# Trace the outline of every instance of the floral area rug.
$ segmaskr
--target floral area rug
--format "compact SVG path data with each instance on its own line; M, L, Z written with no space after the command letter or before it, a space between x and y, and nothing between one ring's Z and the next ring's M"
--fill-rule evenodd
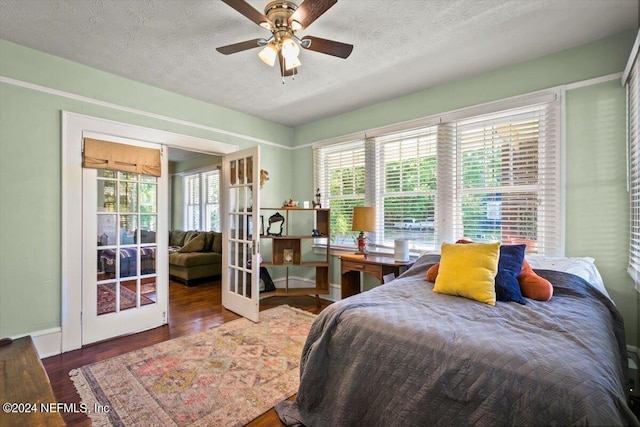
M299 385L299 364L302 348L316 315L284 305L260 312L260 323L255 323L243 318L191 335L167 341L103 361L72 370L70 376L84 404L92 411L96 404L109 407L108 413L89 413L94 426L238 426L246 424L296 392Z

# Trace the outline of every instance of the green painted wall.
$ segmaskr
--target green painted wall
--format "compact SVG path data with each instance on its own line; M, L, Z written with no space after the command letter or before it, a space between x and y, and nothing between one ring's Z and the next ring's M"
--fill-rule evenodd
M28 89L0 82L0 336L17 336L60 326L61 310L61 111L68 111L237 145L241 148L253 146L255 142L205 129L196 128ZM293 131L289 128L253 117L138 83L30 49L0 40L0 75L124 106L281 143L287 146L291 144ZM291 182L289 178L290 150L269 145L262 145L263 165L265 169L282 172L272 177L273 186L265 186L264 199L280 200L282 194L291 194Z
M603 276L608 291L624 317L628 342L637 345L638 311L638 294L633 288L633 283L626 271L628 259L629 237L629 194L626 188L626 96L620 80L568 91L566 98L567 113L566 121L566 251L569 256L594 256L598 268Z
M618 79L607 83L567 91L566 96L566 252L567 256L590 256L595 258L608 290L625 319L627 344L638 345L639 297L625 271L627 259L629 215L625 176L625 93ZM603 40L423 91L295 128L294 145L302 148L294 152L293 174L296 178L293 186L294 198L303 198L313 190L311 143L335 137L450 111L457 109L619 72L625 68L636 34L634 30ZM339 269L333 268L331 280L335 285L340 283ZM340 261L334 257L333 265L337 265Z
M184 192L183 178L179 175L174 175L170 177L170 230L184 230L184 210L183 208Z

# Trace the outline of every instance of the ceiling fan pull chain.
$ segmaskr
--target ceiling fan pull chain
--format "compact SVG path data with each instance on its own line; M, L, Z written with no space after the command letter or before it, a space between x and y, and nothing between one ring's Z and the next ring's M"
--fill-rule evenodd
M285 70L284 61L280 61L281 73L282 79L282 83L284 86L285 82Z

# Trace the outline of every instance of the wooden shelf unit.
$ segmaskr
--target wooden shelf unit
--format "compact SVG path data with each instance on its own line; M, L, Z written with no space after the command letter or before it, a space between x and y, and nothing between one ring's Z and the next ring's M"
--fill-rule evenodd
M267 218L276 212L284 212L285 223L282 236L267 236L265 228L265 235L261 236L261 242L271 241L271 259L263 255L262 267L285 267L285 288L270 292L262 292L261 297L276 296L321 295L330 293L329 285L330 267L330 209L300 208L281 208L261 208L261 213ZM315 269L315 287L295 288L289 288L290 267L303 267ZM303 215L307 215L307 220L313 219L313 227L309 227L309 234L289 234L292 229L299 233L301 228L294 225L297 216L299 221ZM317 257L308 260L308 253L312 253L314 244L319 240L326 240L326 255L322 260ZM285 250L293 251L291 262L286 262L284 255ZM313 236L311 228L316 229L320 232L321 236Z

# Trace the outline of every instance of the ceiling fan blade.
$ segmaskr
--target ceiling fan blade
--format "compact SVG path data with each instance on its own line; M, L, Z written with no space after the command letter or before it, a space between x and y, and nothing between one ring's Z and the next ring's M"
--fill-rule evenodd
M345 59L350 56L354 46L353 45L317 37L310 36L306 36L302 38L303 41L308 39L311 43L306 49L334 56Z
M289 70L286 70L284 66L285 61L283 56L280 51L279 53L278 51L279 66L280 72L282 77L286 77L293 76L297 74L297 67L293 68Z
M323 14L337 2L337 0L305 0L296 10L289 19L289 22L296 21L301 24L303 29L310 25L319 17Z
M272 25L270 21L260 12L247 3L245 0L221 0L225 3L249 19L258 25L265 22L269 23L269 25Z
M237 43L216 48L217 51L223 54L227 55L258 47L259 47L258 42L263 39L253 39Z

